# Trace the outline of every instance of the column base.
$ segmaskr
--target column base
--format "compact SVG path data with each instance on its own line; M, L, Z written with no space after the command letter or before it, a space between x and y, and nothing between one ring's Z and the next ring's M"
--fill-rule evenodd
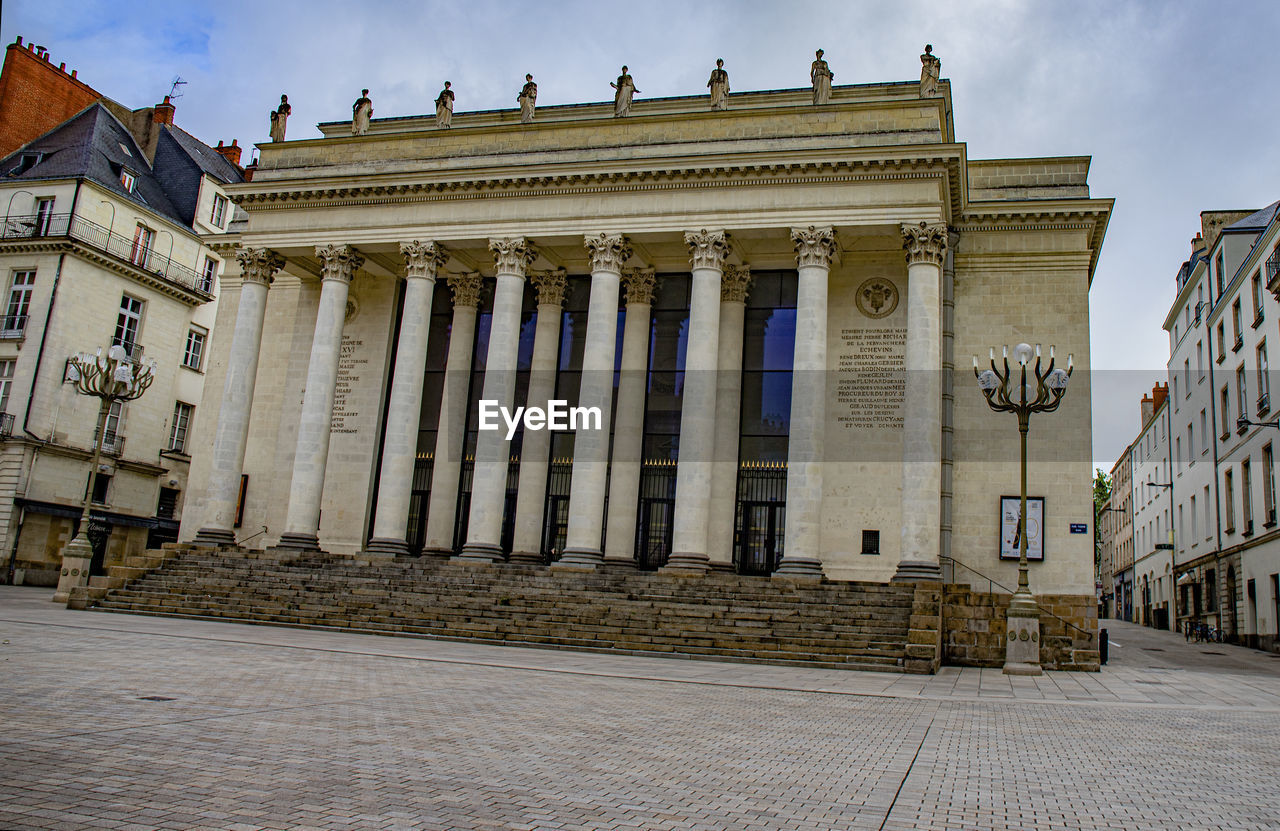
M577 568L597 568L604 564L603 552L597 549L577 548L566 548L557 562L558 565L569 566Z
M58 584L51 600L56 603L65 604L69 601L72 589L88 585L90 568L93 554L92 547L83 533L76 535L64 548L61 555L61 564ZM81 523L85 528L88 524L87 520Z
M277 548L285 548L308 552L312 551L319 552L320 548L317 534L310 533L285 532L280 538Z
M941 568L937 562L904 560L899 563L896 571L890 581L895 583L912 582L941 582Z
M408 544L405 540L394 538L371 538L365 548L365 553L374 557L383 558L392 557L390 558L407 556L411 553Z
M1043 674L1040 662L1040 623L1038 614L1029 615L1011 610L1006 619L1007 626L1006 659L1002 674L1028 676L1038 676Z
M517 551L512 551L506 561L512 565L535 566L540 566L544 564L544 559L541 552Z
M787 579L822 580L825 576L821 561L815 558L793 557L784 557L771 577Z
M461 552L454 557L455 560L465 560L487 562L500 562L504 560L504 556L501 547L495 544L472 542L467 542Z
M711 563L707 554L694 552L671 553L666 564L657 571L661 574L703 574L710 570Z
M236 542L235 534L232 530L208 527L199 529L192 543L193 545L201 547L209 547L234 546Z

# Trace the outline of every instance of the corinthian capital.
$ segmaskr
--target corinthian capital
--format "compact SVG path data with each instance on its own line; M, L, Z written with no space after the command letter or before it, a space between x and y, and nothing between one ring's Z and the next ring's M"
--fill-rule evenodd
M795 246L798 266L817 266L829 268L837 250L834 229L830 226L820 227L810 226L806 228L791 228L791 238Z
M693 268L710 268L720 270L729 251L728 240L728 234L723 231L708 231L704 229L697 232L686 232L684 238L691 251L691 263Z
M920 263L926 263L942 266L947 244L947 229L944 223L929 223L922 221L915 224L903 223L901 227L908 265Z
M449 258L447 250L442 246L432 241L425 242L415 241L400 243L400 250L405 259L406 265L406 277L410 279L426 279L435 280L439 269Z
M530 277L530 281L537 291L537 305L549 305L562 306L567 285L567 275L565 269L560 268L553 270L533 273Z
M629 241L624 235L601 233L595 236L588 235L584 239L584 244L589 253L592 271L607 271L621 274L623 264L632 256L632 248Z
M494 254L497 273L513 274L520 277L524 277L528 267L537 256L537 248L524 237L492 239L489 242L489 248Z
M316 246L316 256L321 260L322 280L337 280L349 283L358 269L363 265L365 258L351 245L338 245Z
M639 303L651 305L656 285L655 268L641 268L639 269L630 269L623 273L622 281L625 294L625 304Z
M477 271L461 274L452 274L447 277L447 283L452 291L454 307L470 306L474 308L479 305L482 286L482 277Z
M721 285L721 302L745 302L750 289L751 281L751 274L749 266L739 266L729 265L725 267Z
M284 266L284 258L276 252L266 248L238 248L235 253L237 259L240 265L243 281L270 286L276 273Z

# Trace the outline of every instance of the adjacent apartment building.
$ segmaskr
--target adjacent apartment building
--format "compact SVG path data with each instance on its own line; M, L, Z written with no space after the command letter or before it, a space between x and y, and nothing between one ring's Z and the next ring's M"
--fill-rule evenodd
M6 135L17 134L23 142L0 161L0 202L7 208L0 237L3 316L0 320L0 546L10 581L46 585L56 584L62 548L71 536L88 489L90 459L101 434L103 455L94 491L89 536L95 547L95 570L177 536L192 443L188 431L202 396L208 342L223 257L208 243L226 230L233 212L223 188L243 180L236 147L212 149L174 125L171 101L134 111L101 97L39 136L23 136L20 119L6 119ZM71 354L122 345L134 360L155 359L155 382L141 399L112 407L99 434L99 399L78 395L65 372ZM84 85L20 42L8 48L4 88L57 89L58 75L79 94Z
M1116 616L1163 628L1198 628L1226 639L1273 650L1280 648L1280 532L1276 510L1275 451L1280 435L1280 415L1270 398L1269 356L1280 342L1280 205L1279 201L1258 211L1205 211L1190 256L1177 272L1177 295L1163 325L1170 338L1167 401L1152 408L1154 417L1113 468L1113 508L1120 471L1132 464L1132 532L1126 535L1119 528L1128 515L1116 513L1110 544ZM1131 615L1125 601L1130 580L1137 601ZM1132 573L1123 551L1127 543L1135 550Z

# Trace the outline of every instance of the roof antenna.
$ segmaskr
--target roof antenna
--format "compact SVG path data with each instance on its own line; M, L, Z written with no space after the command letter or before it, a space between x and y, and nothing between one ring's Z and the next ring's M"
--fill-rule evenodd
M172 100L175 100L183 95L178 88L189 83L179 76L175 76L172 83L170 92L168 97Z

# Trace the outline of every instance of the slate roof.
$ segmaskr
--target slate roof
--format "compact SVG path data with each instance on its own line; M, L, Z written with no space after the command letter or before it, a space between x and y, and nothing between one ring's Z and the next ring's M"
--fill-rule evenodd
M68 178L85 178L118 195L188 227L192 226L201 175L207 174L224 183L243 181L241 173L220 155L179 128L165 124L158 141L154 164L150 163L128 129L102 103L94 103L67 121L0 161L0 181L32 181ZM121 168L126 168L136 176L135 190L127 193L120 180ZM33 153L41 154L40 162L20 173L15 173L23 157Z
M1251 214L1225 227L1222 231L1242 231L1247 230L1260 231L1266 228L1275 217L1280 207L1280 199L1270 205Z

